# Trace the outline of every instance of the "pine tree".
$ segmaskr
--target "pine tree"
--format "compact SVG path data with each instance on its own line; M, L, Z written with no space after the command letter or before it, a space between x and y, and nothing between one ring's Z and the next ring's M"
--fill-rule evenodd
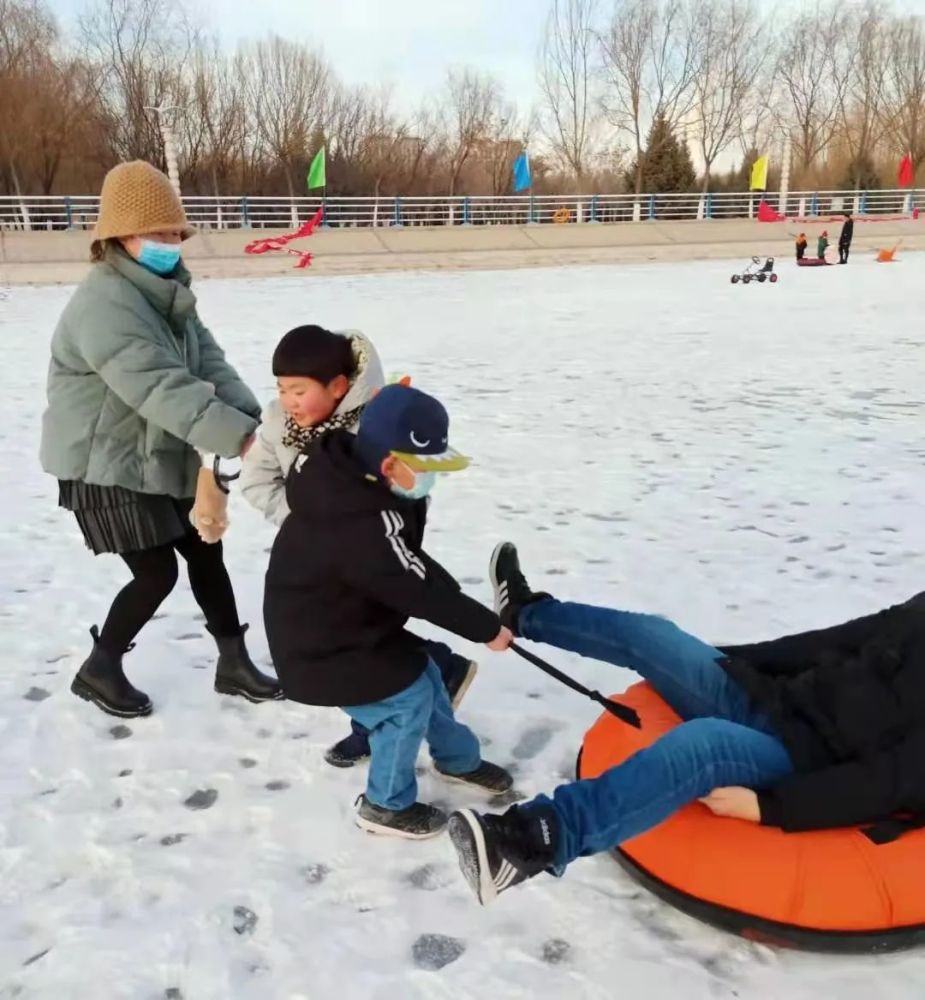
M692 190L696 184L696 174L688 147L676 137L666 119L659 117L654 120L650 128L643 157L642 192L657 194L662 193L685 192ZM626 184L631 189L635 188L637 163L633 162L626 173Z

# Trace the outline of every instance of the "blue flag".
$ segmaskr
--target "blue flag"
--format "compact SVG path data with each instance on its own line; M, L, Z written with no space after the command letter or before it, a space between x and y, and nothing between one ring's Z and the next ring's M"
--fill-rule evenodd
M525 150L518 156L513 165L514 190L519 192L532 186L532 177L528 155Z

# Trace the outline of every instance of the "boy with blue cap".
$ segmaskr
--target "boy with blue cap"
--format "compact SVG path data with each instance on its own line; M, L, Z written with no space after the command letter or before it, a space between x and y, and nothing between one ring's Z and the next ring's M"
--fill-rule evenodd
M295 461L287 483L287 499L291 512L276 538L267 575L264 613L271 654L287 697L307 704L338 706L370 731L371 759L366 793L360 797L356 825L369 831L417 839L435 836L445 828L447 817L433 806L417 802L415 764L420 744L427 739L438 776L498 795L510 790L512 779L502 768L482 760L477 737L455 719L444 682L418 637L406 630L407 619L414 616L497 651L506 649L512 637L494 612L463 594L451 575L422 550L428 495L437 473L464 470L469 461L449 446L447 410L435 399L408 386L392 385L383 389L365 408L356 437L340 429L323 436Z

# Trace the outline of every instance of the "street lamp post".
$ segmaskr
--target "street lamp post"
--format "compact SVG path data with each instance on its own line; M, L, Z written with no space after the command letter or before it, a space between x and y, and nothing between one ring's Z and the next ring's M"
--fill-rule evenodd
M161 105L157 107L147 106L144 110L155 113L163 140L168 177L178 196L181 197L181 193L173 115L177 112L184 110L179 106Z
M778 210L779 214L787 216L787 202L788 198L791 167L792 149L792 143L790 130L788 127L785 131L784 140Z

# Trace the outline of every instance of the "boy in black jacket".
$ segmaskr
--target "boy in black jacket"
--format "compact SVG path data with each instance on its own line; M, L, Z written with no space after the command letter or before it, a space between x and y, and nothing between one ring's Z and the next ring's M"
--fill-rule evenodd
M716 648L661 617L557 601L531 590L521 571L515 547L506 542L496 549L490 571L500 617L517 635L638 671L684 721L651 745L594 779L569 783L496 817L465 810L452 815L449 828L465 875L482 903L543 870L559 874L577 857L607 850L654 827L697 798L717 814L799 831L878 821L877 836L888 838L925 819L925 593L905 603L842 625L745 646ZM918 814L918 820L896 818L898 814Z
M453 577L422 550L428 493L437 473L464 469L469 461L448 447L448 415L439 402L416 389L394 384L383 389L365 408L356 437L345 431L332 431L296 459L287 481L287 499L291 512L274 542L266 582L264 614L271 653L283 688L292 701L342 708L370 732L371 760L366 794L361 797L356 823L365 830L419 839L440 834L448 818L436 808L416 801L415 763L421 743L427 739L438 775L498 795L510 790L512 779L501 767L481 760L478 740L470 730L455 720L445 685L419 639L405 628L409 616L423 619L497 651L506 649L512 637L497 615L462 593Z

